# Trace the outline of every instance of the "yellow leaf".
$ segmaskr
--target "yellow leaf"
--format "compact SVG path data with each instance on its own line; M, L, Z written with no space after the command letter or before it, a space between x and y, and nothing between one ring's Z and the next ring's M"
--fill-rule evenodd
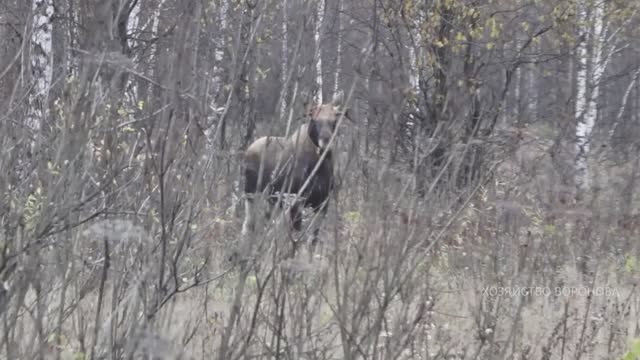
M47 166L47 167L49 171L52 175L59 175L60 173L61 172L57 171L54 165L51 161L48 161Z
M636 258L632 255L628 254L626 256L625 263L625 267L628 273L633 273L637 266L636 267L637 262Z
M544 226L544 230L543 230L545 235L552 235L556 233L556 230L555 225L551 224L547 224Z
M121 131L124 133L131 133L137 131L134 128L128 125L127 125L123 127L122 126Z
M345 214L345 216L348 222L352 224L352 225L358 223L360 220L360 213L357 211L350 211Z
M499 35L499 28L497 23L494 17L491 17L486 20L485 26L489 28L490 34L490 38L497 38Z

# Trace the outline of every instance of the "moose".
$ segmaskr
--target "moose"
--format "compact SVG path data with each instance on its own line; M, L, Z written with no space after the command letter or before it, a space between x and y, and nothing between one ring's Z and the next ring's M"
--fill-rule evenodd
M309 108L306 114L308 121L302 125L289 137L264 136L254 141L244 153L244 167L245 217L241 233L245 235L255 230L255 195L264 194L268 202L268 208L265 215L269 219L272 209L278 204L283 205L277 194L299 194L289 209L292 228L297 231L302 230L302 209L306 207L312 209L314 213L312 224L313 230L310 250L312 254L318 241L319 226L326 214L330 192L334 186L333 161L329 143L342 116L347 117L346 111L341 110L343 93L339 92L329 103L315 105ZM294 242L294 251L298 244Z

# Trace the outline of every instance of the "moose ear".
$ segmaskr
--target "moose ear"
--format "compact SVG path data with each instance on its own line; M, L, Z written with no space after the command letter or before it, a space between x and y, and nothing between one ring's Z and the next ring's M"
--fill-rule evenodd
M334 93L331 103L335 106L337 106L342 105L342 104L344 100L344 92L341 90Z

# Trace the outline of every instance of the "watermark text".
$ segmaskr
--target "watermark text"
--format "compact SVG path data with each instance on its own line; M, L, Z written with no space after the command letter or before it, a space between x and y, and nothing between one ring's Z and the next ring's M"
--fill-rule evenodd
M619 296L618 290L614 288L606 286L599 287L577 286L560 286L556 287L536 286L487 286L482 289L482 295L486 296L499 297L548 297L552 296L559 297L586 297L590 296L605 297Z

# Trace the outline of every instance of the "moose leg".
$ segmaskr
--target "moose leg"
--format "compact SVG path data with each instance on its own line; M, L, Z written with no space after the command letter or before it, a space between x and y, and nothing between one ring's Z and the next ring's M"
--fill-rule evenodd
M272 195L268 197L267 202L267 207L265 213L265 218L266 220L270 220L272 216L272 214L277 205L279 205L280 209L282 207L282 203L283 202L279 201L279 197L274 195Z
M302 205L299 201L295 201L291 206L289 210L289 214L291 223L292 230L299 231L302 229L302 211L301 207ZM291 238L293 246L293 253L294 255L297 251L300 241L295 239L296 238L292 236Z
M328 206L328 199L319 205L313 207L314 213L310 227L311 233L310 254L313 258L318 241L318 238L320 227L323 222L327 212Z
M297 201L290 207L289 212L290 217L293 230L298 231L300 231L302 227L302 216L301 205L299 201Z
M244 195L245 197L244 202L245 216L242 229L242 235L244 239L251 231L252 233L255 229L255 199L258 192L259 180L258 174L250 167L246 167L244 170Z
M251 232L255 231L254 212L254 199L249 197L244 199L245 216L242 228L242 235L247 236Z

